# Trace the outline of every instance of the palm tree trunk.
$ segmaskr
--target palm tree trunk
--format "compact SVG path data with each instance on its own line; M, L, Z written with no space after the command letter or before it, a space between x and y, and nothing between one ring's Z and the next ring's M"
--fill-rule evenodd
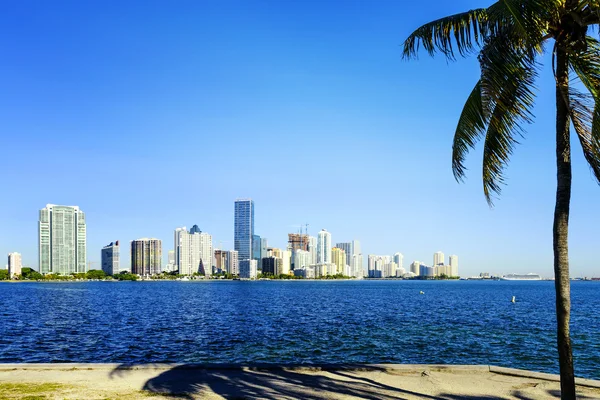
M556 75L557 79L556 96L557 108L556 131L557 181L556 203L554 216L553 235L554 265L556 298L557 328L557 341L559 358L561 385L561 399L576 400L572 351L570 336L570 285L568 251L568 227L570 204L572 175L571 168L570 128L569 107L566 101L568 97L568 55L559 43L557 47L556 60Z

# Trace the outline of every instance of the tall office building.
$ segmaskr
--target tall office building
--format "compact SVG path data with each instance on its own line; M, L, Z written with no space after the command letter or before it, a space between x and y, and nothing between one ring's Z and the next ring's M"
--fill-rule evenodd
M361 254L361 248L359 240L353 240L350 242L337 243L335 247L339 248L345 251L346 255L346 264L352 266L353 256Z
M318 233L317 242L317 264L329 264L332 262L331 253L332 246L331 245L331 234L324 229L323 229Z
M8 270L9 278L12 278L16 276L16 275L20 275L22 270L22 259L21 254L17 252L13 252L8 254Z
M187 232L186 227L178 228L174 231L175 261L175 265L181 275L191 275L195 273L199 273L208 276L212 274L213 256L212 236L201 231L196 224Z
M352 257L351 264L350 264L352 272L352 276L354 276L357 278L361 278L361 280L364 276L363 254L354 254Z
M85 214L76 206L64 206L49 204L44 208L40 210L38 227L39 239L39 270L42 274L55 273L66 275L74 273L86 272L86 229Z
M458 267L458 256L456 255L453 255L449 256L449 263L451 271L451 276L455 277L459 276Z
M162 244L161 240L152 238L144 238L132 241L131 242L131 273L143 276L149 276L161 273L162 267Z
M386 273L386 269L391 260L390 256L368 255L368 276L371 278L380 278L385 277Z
M261 237L260 255L260 259L261 259L268 256L267 255L268 243L267 238L263 238Z
M106 246L102 248L101 253L101 267L105 274L110 276L120 273L120 252L119 241L115 241Z
M253 235L252 238L252 259L259 260L261 259L261 237L258 235Z
M254 234L254 202L250 199L236 199L234 206L234 248L237 252L240 260L252 259L252 249L253 251L252 241Z
M343 249L336 247L331 250L332 259L331 263L335 264L336 266L336 273L339 274L343 274L347 259L346 257L346 253Z
M420 270L421 262L419 261L413 261L410 266L410 272L418 276L420 275Z
M440 251L439 251L435 253L434 252L433 263L433 267L435 267L439 265L444 265L444 253Z
M398 252L396 253L395 253L393 257L393 261L397 264L397 268L403 268L403 254Z
M233 275L239 275L239 269L238 252L234 250L228 251L218 249L214 251L215 255L215 265L218 272L226 272Z

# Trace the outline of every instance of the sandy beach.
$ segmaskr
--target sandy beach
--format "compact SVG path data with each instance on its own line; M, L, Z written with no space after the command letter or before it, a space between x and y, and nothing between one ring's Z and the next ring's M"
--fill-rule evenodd
M158 398L209 399L374 399L542 399L559 398L559 384L555 375L488 366L377 365L329 366L312 367L274 366L259 367L151 364L132 366L113 364L1 364L0 369L0 399L18 399L30 396L37 399L135 399ZM580 399L600 399L600 381L578 380L578 393Z

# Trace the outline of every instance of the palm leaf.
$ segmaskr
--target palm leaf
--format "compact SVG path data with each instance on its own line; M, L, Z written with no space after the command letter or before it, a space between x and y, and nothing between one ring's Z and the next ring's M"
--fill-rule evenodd
M488 21L486 9L480 8L457 14L433 21L420 27L411 34L405 41L403 45L403 57L406 59L417 56L421 44L432 57L436 50L441 52L449 59L455 60L455 51L452 44L455 41L456 49L461 56L468 54L474 47L480 45L483 38L487 37L488 31Z
M479 58L481 69L482 104L484 114L489 116L489 123L484 144L483 177L484 194L489 204L493 205L492 197L493 193L500 194L502 185L504 181L503 172L514 149L514 145L518 143L516 136L523 135L523 123L531 123L533 116L531 111L534 101L534 84L537 73L537 65L535 61L536 49L523 47L521 43L515 39L515 31L507 28L488 40L481 52Z
M461 182L464 178L466 170L464 165L464 161L469 150L473 148L480 139L484 135L487 124L487 119L484 113L483 108L481 92L481 82L478 81L467 100L460 116L454 137L452 157L452 169L456 180Z

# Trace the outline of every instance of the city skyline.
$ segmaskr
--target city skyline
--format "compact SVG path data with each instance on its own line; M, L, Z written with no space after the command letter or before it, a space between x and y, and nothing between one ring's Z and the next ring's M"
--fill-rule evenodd
M550 61L540 72L535 124L527 127L527 143L516 148L506 172L506 185L492 210L485 201L479 176L481 152L476 149L467 160L468 178L462 185L454 180L451 169L452 136L463 105L478 76L477 60L446 65L423 54L417 64L401 61L401 43L418 21L430 21L433 13L416 4L386 0L371 8L362 2L347 3L341 11L338 2L319 1L317 13L305 2L246 2L233 12L222 2L186 2L175 8L164 2L149 8L134 0L121 5L74 1L60 13L52 2L37 4L34 15L26 2L12 2L4 7L1 39L4 51L3 94L0 104L4 152L0 160L4 188L16 188L13 195L0 198L0 253L21 252L24 265L37 265L35 211L47 203L79 205L87 213L89 261L100 262L100 248L116 238L123 244L140 237L156 237L171 244L173 228L194 222L213 236L214 243L233 250L231 199L244 195L258 203L255 233L269 239L269 245L284 248L288 234L307 222L312 236L325 226L337 242L360 238L365 254L387 254L401 250L407 263L415 259L431 262L431 254L438 249L451 249L461 256L461 274L478 275L482 270L503 273L530 271L553 276L551 235L555 193L555 151L547 133L554 131L552 72ZM592 179L580 150L573 148L573 205L570 220L570 263L573 276L600 275L594 252L600 239L595 222L600 220L600 191ZM462 0L440 3L436 15L449 15L474 6ZM200 175L194 168L181 168L181 161L193 163L211 167ZM173 191L186 187L186 194L175 199ZM48 169L52 176L42 180L39 175Z

